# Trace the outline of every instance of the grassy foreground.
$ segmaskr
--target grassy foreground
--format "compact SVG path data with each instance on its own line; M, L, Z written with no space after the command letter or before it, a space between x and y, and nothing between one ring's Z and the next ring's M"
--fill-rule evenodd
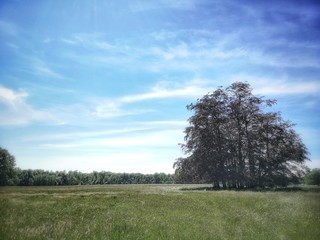
M223 191L181 191L181 188L192 187L184 185L108 185L102 186L46 187L0 187L0 239L300 239L320 239L320 192L245 192Z

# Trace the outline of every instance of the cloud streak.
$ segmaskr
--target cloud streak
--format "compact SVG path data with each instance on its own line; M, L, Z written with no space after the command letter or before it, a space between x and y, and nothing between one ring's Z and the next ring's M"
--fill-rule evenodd
M152 109L146 109L126 110L123 108L127 105L147 101L167 99L189 99L196 98L205 94L211 90L207 90L213 88L209 81L202 79L194 79L194 80L181 84L176 83L167 81L160 81L148 92L143 93L124 96L112 99L100 99L97 101L97 105L95 109L95 114L100 117L113 117L129 115L138 114L149 113L157 110Z
M40 59L36 58L35 58L31 60L32 64L32 68L34 69L36 73L43 76L55 78L61 79L65 78L63 76L52 69L47 63Z
M34 122L41 122L47 124L62 124L73 125L94 124L104 119L108 119L136 115L143 115L153 113L157 111L156 105L151 108L145 108L138 103L145 102L151 102L156 100L179 99L188 99L192 101L217 88L222 82L199 78L182 83L178 83L167 81L161 81L157 83L147 92L111 98L97 98L93 100L85 99L80 103L71 105L57 106L45 109L38 109L27 103L28 94L25 90L15 91L0 85L0 102L7 107L2 112L4 116L0 122L1 125L21 125L30 124ZM290 82L286 80L280 80L261 78L257 78L253 76L241 76L233 77L225 82L243 81L247 81L253 86L255 94L274 96L306 94L315 94L320 92L320 83L315 81L313 82Z
M166 31L154 32L143 37L145 40L143 48L140 43L141 38L131 38L125 42L117 41L119 42L106 41L105 36L96 33L90 34L78 34L70 38L61 39L61 43L77 47L74 51L69 52L65 57L89 66L96 64L113 67L118 66L131 70L136 69L145 70L153 72L172 71L180 71L197 72L208 69L219 69L227 64L231 67L235 65L245 67L245 65L279 68L320 68L320 62L315 52L320 50L315 43L295 40L296 41L289 41L283 38L274 39L270 41L270 35L275 33L261 33L261 36L250 39L246 36L252 35L249 29L222 35L217 32L209 32L205 30L189 30L182 31ZM152 39L156 40L157 44L153 43ZM194 39L194 35L199 36ZM260 42L264 43L259 45Z
M28 95L28 93L22 90L19 91L15 91L11 89L5 87L1 85L0 86L0 102L4 103L4 104L13 109L17 109L20 105L26 104L24 102Z
M34 122L50 122L54 119L50 113L45 111L35 109L30 105L27 102L28 93L22 90L20 91L15 91L0 85L0 102L6 106L3 108L1 108L0 112L1 114L0 125L5 126L13 126L26 125L30 124Z
M302 81L295 80L297 81L291 81L287 79L280 79L264 78L251 76L247 76L240 76L232 77L230 82L239 81L245 81L249 82L252 86L255 94L284 96L285 95L297 95L316 94L320 92L320 82L316 81L310 81L306 82Z

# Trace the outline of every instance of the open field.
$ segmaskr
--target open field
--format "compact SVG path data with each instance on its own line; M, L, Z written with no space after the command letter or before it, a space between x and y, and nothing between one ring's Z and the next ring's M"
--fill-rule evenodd
M101 186L45 187L0 187L0 239L300 239L320 239L320 192L247 192L223 191L182 191L181 188L200 187L189 185L107 185Z

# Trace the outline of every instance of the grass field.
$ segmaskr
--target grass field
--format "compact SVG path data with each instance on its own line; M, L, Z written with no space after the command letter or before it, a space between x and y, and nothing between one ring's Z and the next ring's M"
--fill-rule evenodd
M320 192L256 192L214 191L182 191L181 188L191 188L197 186L185 185L108 185L104 186L41 187L0 187L0 239L256 239L320 239Z

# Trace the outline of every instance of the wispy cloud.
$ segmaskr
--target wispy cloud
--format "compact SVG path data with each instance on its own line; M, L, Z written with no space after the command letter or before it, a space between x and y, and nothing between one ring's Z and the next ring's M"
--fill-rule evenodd
M119 98L119 103L130 103L149 100L155 99L176 98L190 98L205 94L208 88L209 81L201 79L194 79L194 80L187 82L183 84L179 84L167 81L161 81L156 84L149 92L140 94L126 96Z
M215 89L223 83L209 79L196 78L190 81L179 83L167 81L161 81L155 84L149 91L136 94L121 96L114 98L106 98L84 99L81 103L61 106L53 106L48 109L37 109L27 103L28 93L23 90L16 91L2 86L0 88L0 102L7 106L2 115L7 117L3 118L1 124L4 125L14 125L29 124L33 122L39 122L55 124L82 125L95 124L102 120L127 116L148 114L157 111L157 106L150 108L146 108L139 103L160 100L188 99L192 101ZM254 89L254 93L263 95L314 94L320 92L320 83L315 81L311 82L293 81L254 77L255 76L236 76L224 82L227 83L237 81L248 81Z
M315 94L320 92L320 81L310 81L306 82L297 80L294 81L286 79L279 79L265 78L250 76L238 76L230 79L230 82L237 81L247 81L252 85L254 93L258 94L267 95L292 95L299 94L297 95L306 94Z
M49 112L39 110L35 109L27 103L28 92L22 90L18 91L15 91L9 88L3 87L5 86L0 85L0 103L4 104L6 108L1 108L0 112L2 117L0 119L0 125L5 126L14 126L25 125L29 124L33 122L50 122L54 119Z
M146 131L151 129L151 127L141 126L147 124L143 122L140 123L136 123L130 124L134 126L112 126L112 129L96 131L97 130L89 131L73 131L66 133L65 132L61 133L52 133L45 135L38 135L34 134L23 139L21 139L25 142L41 143L48 142L63 142L73 140L86 139L88 140L96 138L107 138L111 136L117 136L125 134L130 134L138 132Z
M158 82L155 86L150 89L150 91L138 94L127 95L112 99L101 99L97 100L97 104L95 112L97 116L102 117L112 117L126 115L139 114L146 113L154 111L153 109L146 109L126 110L122 109L128 104L131 104L146 101L161 99L173 99L177 98L186 99L195 98L203 95L210 91L208 89L212 88L212 82L204 79L194 79L194 80L179 84L172 82L166 81L162 81Z
M98 137L82 138L74 138L65 142L57 142L43 143L39 145L45 148L76 148L80 149L84 147L93 148L101 147L123 149L133 147L145 147L143 148L152 147L173 147L178 145L177 136L182 139L183 134L180 130L170 130L162 129L162 131L137 131L117 134L119 135L111 137L107 135Z
M0 102L4 103L4 104L13 109L17 109L19 106L24 104L25 102L25 100L28 95L29 94L25 91L24 90L16 91L13 90L0 85Z
M298 68L302 69L307 67L316 68L320 68L320 62L317 56L319 50L316 43L300 40L290 40L283 38L271 38L275 33L273 29L267 29L266 33L262 31L252 35L252 28L248 27L235 32L222 33L217 30L208 31L208 29L180 29L176 31L163 31L148 33L147 35L134 38L129 38L124 41L115 41L107 40L106 36L98 33L86 34L75 34L68 38L61 39L61 43L76 47L75 49L71 48L68 53L62 54L67 58L86 66L120 67L129 70L141 70L156 73L167 71L183 71L196 73L210 69L217 71L228 66L231 68L236 67L260 66L263 68L271 67L275 69L286 68Z
M31 60L32 66L32 67L35 71L37 74L49 77L63 79L61 78L65 78L63 76L54 70L44 61L38 58L34 58Z
M231 59L249 58L250 55L246 49L242 48L225 48L225 46L212 44L212 41L208 41L208 36L212 37L208 31L203 30L167 32L160 31L159 33L155 32L147 35L143 38L145 42L143 46L141 44L141 38L129 39L125 42L108 42L103 35L94 33L90 34L77 34L69 38L62 38L61 43L77 47L76 51L70 51L66 56L74 61L89 65L96 64L107 66L120 66L125 68L140 69L154 72L158 72L166 70L179 70L192 71L204 69L217 65L217 63ZM203 37L196 40L188 39L189 35L199 34ZM181 41L182 36L186 37L186 41ZM158 40L157 44L154 43L154 39Z
M92 34L84 33L79 33L67 38L60 38L61 42L70 45L79 46L93 49L110 50L114 49L115 48L114 44L112 44L103 39L104 36L98 33L90 33Z
M110 139L122 137L135 136L141 136L145 133L159 132L171 130L170 131L182 130L187 124L187 120L165 120L163 121L133 121L128 123L124 123L118 124L114 122L110 125L106 124L104 127L104 130L93 130L89 131L87 130L64 132L65 131L59 132L49 133L45 135L38 135L34 133L30 136L25 137L21 139L23 142L30 143L37 145L40 143L44 144L55 143L64 143L76 141L90 141L93 139Z
M122 96L115 98L107 98L85 99L77 104L51 106L50 108L44 109L38 109L26 102L29 95L25 90L17 91L1 86L0 91L0 102L6 105L6 109L3 110L2 115L7 117L2 118L1 125L19 125L30 124L34 122L40 122L48 124L52 124L82 125L95 124L103 119L114 118L133 115L141 115L157 111L155 109L145 108L139 104L134 107L128 105L145 101L149 101L163 99L172 99L177 98L188 99L200 96L206 93L208 89L208 82L198 79L183 84L176 84L172 82L160 81L148 92L137 94Z
M265 84L265 86L260 85L256 90L257 93L263 94L267 94L271 95L272 94L276 95L291 94L312 94L319 93L320 91L320 82L309 82L293 83L277 81L272 81L274 82L269 82L269 84Z

